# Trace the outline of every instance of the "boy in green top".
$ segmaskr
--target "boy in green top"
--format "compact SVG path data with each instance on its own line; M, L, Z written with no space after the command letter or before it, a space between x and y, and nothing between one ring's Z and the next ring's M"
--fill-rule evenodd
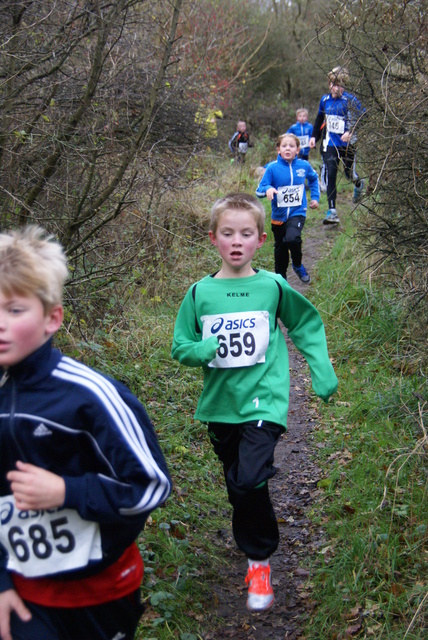
M244 193L234 193L217 200L212 208L209 235L212 244L218 248L222 263L219 271L202 279L189 289L179 310L174 331L172 357L188 366L203 366L204 386L194 417L208 424L208 433L216 453L223 465L229 499L233 509L232 527L236 543L249 559L246 582L249 586L247 608L251 611L262 611L270 607L274 602L269 558L278 547L279 535L276 517L269 496L268 481L274 474L274 449L286 426L290 382L287 345L278 324L279 317L293 342L309 364L314 392L326 402L337 389L337 379L328 355L324 326L317 310L307 299L292 288L282 276L252 267L252 257L266 240L264 208L255 197Z

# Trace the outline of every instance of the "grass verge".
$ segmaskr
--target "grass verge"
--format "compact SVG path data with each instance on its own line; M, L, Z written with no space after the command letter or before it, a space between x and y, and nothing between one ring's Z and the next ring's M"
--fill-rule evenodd
M409 366L403 355L406 351L407 321L394 293L373 277L358 254L358 232L350 215L328 259L317 265L319 286L311 292L311 298L322 314L340 384L337 396L324 410L317 438L322 445L317 452L317 462L324 471L319 499L310 516L328 533L329 541L312 562L311 593L317 605L308 625L307 638L374 638L420 640L426 636L428 595L427 500L428 443L425 425L427 405L426 378L423 372Z

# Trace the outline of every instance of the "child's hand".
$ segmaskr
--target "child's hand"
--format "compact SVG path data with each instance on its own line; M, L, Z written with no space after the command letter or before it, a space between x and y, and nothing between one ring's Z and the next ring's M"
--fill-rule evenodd
M315 137L311 137L309 142L309 146L310 148L314 148L316 146L316 142Z
M274 195L278 193L277 189L276 189L272 187L266 191L266 196L269 201L272 201L274 197Z
M15 499L16 507L20 510L28 510L49 509L59 507L63 505L65 498L65 483L62 477L39 467L30 464L17 461L16 466L16 470L8 472L7 478L11 485L11 489Z
M342 141L346 143L349 142L352 136L352 134L350 131L346 131L342 134L341 139Z
M10 589L1 593L0 594L0 636L2 640L12 640L12 636L10 632L10 613L15 612L23 622L27 622L32 618L31 613L24 604L24 603L15 590Z
M309 207L312 209L314 209L318 208L319 202L316 200L311 200Z

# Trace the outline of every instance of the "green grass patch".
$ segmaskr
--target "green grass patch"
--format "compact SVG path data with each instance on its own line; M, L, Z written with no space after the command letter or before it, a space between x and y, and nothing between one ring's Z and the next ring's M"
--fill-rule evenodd
M402 364L401 355L406 349L406 317L393 292L370 275L358 257L357 234L349 217L330 255L317 266L319 283L309 296L320 310L325 322L330 351L339 380L339 391L332 403L325 408L316 436L323 445L317 453L317 460L324 472L319 498L311 516L327 531L328 541L317 558L313 558L311 582L313 597L317 605L308 625L307 638L338 638L354 637L416 640L426 637L428 557L427 498L428 445L424 426L427 406L426 379L420 372L411 374Z

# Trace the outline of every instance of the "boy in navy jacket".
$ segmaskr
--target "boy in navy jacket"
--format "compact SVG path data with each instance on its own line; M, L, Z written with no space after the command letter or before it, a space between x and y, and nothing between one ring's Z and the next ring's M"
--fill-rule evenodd
M65 256L60 245L45 236L39 227L29 227L21 231L0 234L0 465L0 633L2 640L72 640L89 638L93 640L132 639L142 612L139 593L143 572L143 563L135 542L150 512L165 501L170 491L170 479L154 430L143 407L125 386L62 354L51 346L51 339L63 323L62 288L68 274Z

